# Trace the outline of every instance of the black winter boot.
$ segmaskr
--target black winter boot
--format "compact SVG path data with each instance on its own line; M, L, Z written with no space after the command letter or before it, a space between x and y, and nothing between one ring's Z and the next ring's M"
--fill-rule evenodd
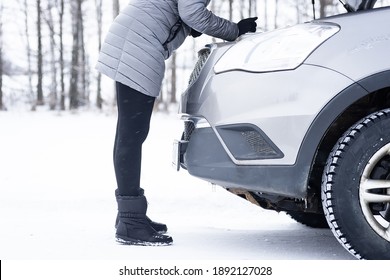
M146 216L146 219L149 224L156 232L160 234L164 234L167 233L167 226L164 224L152 221L151 219ZM118 227L119 219L119 212L116 218L115 227L116 228Z
M119 219L116 232L116 238L119 243L130 245L159 246L172 244L173 240L170 236L160 234L153 229L148 221L147 216L146 218L147 202L145 196L118 196L117 197Z
M157 232L161 234L165 234L168 230L166 225L162 223L160 223L153 221L149 218L146 215L146 218L151 227ZM115 228L117 228L119 220L119 212L116 218L115 224ZM141 187L140 191L140 195L144 196L144 191ZM119 195L118 190L117 188L115 191L115 195L116 197Z

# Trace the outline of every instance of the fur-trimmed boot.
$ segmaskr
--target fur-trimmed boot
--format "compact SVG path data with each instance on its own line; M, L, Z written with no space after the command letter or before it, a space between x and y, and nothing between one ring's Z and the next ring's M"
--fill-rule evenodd
M152 228L157 232L161 234L165 234L168 230L166 224L156 222L152 220L146 216L146 218ZM119 214L118 212L115 223L115 228L117 228L119 220ZM141 187L140 191L140 195L144 196L144 191ZM115 190L115 195L116 197L120 195L119 194L118 189Z
M152 228L146 216L147 204L146 196L121 196L117 195L116 197L118 205L118 222L116 232L116 238L119 243L130 245L159 246L172 244L173 240L170 236L160 234Z

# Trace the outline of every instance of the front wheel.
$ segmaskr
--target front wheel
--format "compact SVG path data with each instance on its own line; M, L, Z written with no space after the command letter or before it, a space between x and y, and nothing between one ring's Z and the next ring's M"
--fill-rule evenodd
M293 211L286 211L286 212L291 218L297 222L309 227L314 228L329 228L327 221L323 213L319 214L315 213L309 213Z
M375 113L368 116L350 128L339 140L328 159L323 175L322 186L322 202L325 215L329 225L339 242L354 256L361 259L390 259L390 108Z

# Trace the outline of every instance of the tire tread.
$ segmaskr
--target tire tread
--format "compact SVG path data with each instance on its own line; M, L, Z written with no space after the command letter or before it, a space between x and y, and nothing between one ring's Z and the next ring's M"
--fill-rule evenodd
M356 250L347 238L343 232L343 230L338 224L333 211L334 200L332 196L333 192L332 189L334 180L338 175L337 170L339 165L338 163L343 160L343 156L348 150L349 142L360 134L366 129L378 121L390 114L390 109L385 109L368 116L357 123L344 133L332 150L326 164L322 179L322 185L326 187L321 193L321 197L326 220L328 221L329 226L337 239L349 252L358 259L364 259Z

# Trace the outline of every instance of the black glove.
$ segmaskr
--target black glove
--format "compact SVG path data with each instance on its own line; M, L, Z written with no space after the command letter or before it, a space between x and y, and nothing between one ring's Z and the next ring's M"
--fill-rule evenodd
M197 31L193 29L191 29L190 35L195 38L198 37L202 35L202 33Z
M255 21L259 18L257 17L252 17L254 18L249 18L243 19L237 23L239 30L239 36L248 32L255 32L256 30L257 25Z

